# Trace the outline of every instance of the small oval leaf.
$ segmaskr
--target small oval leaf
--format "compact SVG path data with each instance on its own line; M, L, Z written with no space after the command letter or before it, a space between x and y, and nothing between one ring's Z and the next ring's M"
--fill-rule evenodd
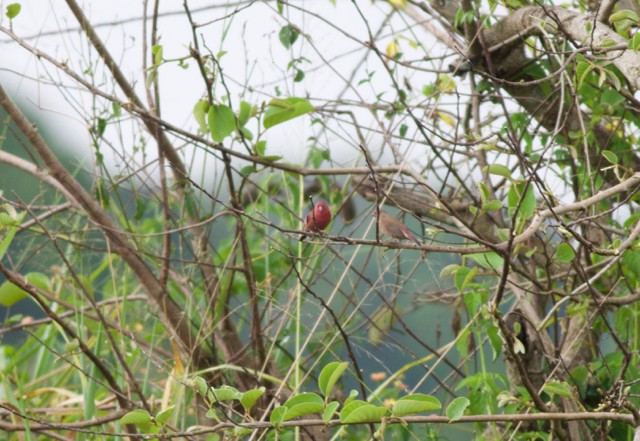
M555 256L557 260L564 263L568 263L572 261L575 257L575 252L571 246L567 243L561 243L558 247L556 251Z
M136 409L124 415L119 421L123 424L133 424L137 427L142 428L150 425L152 420L150 415L147 411L140 409Z
M550 381L543 386L543 391L549 394L555 395L567 398L571 398L572 396L571 390L569 385L564 382Z
M253 407L259 398L263 395L265 391L265 387L260 387L259 389L255 389L244 392L240 397L240 401L243 406L247 412Z
M331 420L339 406L339 402L335 401L333 401L326 406L322 414L322 418L325 423L327 423Z
M334 386L348 366L348 362L331 362L324 367L321 372L319 376L318 381L319 388L325 397L329 397Z
M470 403L469 399L465 397L458 397L451 402L447 407L446 412L446 416L453 421L458 420L464 415L465 410L469 407Z
M280 99L275 99L270 102L268 107L264 114L264 119L263 124L266 129L303 115L313 111L314 107L306 99L294 97L291 97L284 100Z
M411 394L397 400L394 404L392 410L392 416L400 417L417 413L441 409L442 406L438 399L432 396L423 394Z
M284 417L287 411L287 407L281 406L276 408L271 412L270 419L271 424L277 427L284 421Z
M507 167L505 165L499 164L491 164L487 166L486 165L485 170L490 174L495 175L502 176L506 178L510 178L512 174L511 170Z
M388 408L373 405L361 400L356 400L344 407L340 414L340 419L344 424L371 422L379 422L383 416L385 416L388 412Z
M164 425L171 417L175 408L175 405L172 405L163 410L156 415L156 422L160 425Z
M284 421L287 421L297 417L322 412L324 408L324 402L320 396L314 393L301 393L289 399L284 405L287 409L287 410L284 416Z

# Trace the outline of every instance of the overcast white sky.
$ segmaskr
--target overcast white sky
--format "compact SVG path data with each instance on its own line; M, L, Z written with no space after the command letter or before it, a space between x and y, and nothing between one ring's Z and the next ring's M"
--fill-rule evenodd
M240 98L257 105L268 101L276 94L276 85L283 96L309 96L317 107L326 99L335 99L345 87L356 66L360 66L355 75L353 85L375 70L371 85L346 90L345 98L360 99L373 103L378 93L387 91L385 98L390 100L390 81L375 58L370 57L363 62L365 51L361 43L369 39L366 26L351 2L339 1L334 5L327 0L293 2L313 13L303 14L290 7L286 11L287 18L306 33L309 39L299 38L289 51L278 41L278 30L287 23L275 8L275 2L257 2L231 16L232 9L223 6L224 2L189 1L196 23L212 23L198 30L199 37L204 38L212 52L227 51L221 61L232 97L232 104L237 108ZM86 128L91 115L84 113L93 106L92 97L80 89L68 88L64 90L48 84L50 79L68 85L75 84L45 61L41 61L0 33L0 79L9 92L45 114L62 135L74 134L66 142L81 156L91 157L92 152ZM22 11L12 24L15 33L31 45L80 71L100 65L64 1L21 1ZM142 81L142 31L143 1L86 1L81 3L88 17L97 27L99 34L128 77L136 83L139 96L145 97ZM160 68L162 117L181 127L193 130L197 126L192 116L193 105L204 95L204 84L192 60L186 60L191 68L182 70L176 63L167 63ZM193 37L181 1L161 2L162 17L158 24L165 59L176 59L187 55ZM318 134L307 117L272 128L268 133L268 154L286 154L289 161L301 161L309 144L308 137ZM343 159L346 165L358 155L355 137L346 131L329 135L321 142L331 145L334 157ZM385 2L368 2L359 2L374 33L379 28L390 8ZM436 50L435 42L423 31L419 34L404 32L405 40L399 40L403 52L419 58L425 55L424 49L412 49L408 41L418 36L431 50ZM392 41L392 31L401 31L413 23L402 22L397 15L385 27L377 44L383 49ZM107 92L123 96L101 66L95 72L94 83ZM295 83L286 65L297 56L310 60L300 65L307 75L302 83ZM412 72L412 84L419 89L436 75ZM373 135L371 148L380 148L382 141ZM4 1L2 26L9 24L4 12L9 2ZM107 103L98 101L98 109L108 109ZM121 131L117 135L127 145L126 135ZM245 83L253 87L253 92L246 90Z

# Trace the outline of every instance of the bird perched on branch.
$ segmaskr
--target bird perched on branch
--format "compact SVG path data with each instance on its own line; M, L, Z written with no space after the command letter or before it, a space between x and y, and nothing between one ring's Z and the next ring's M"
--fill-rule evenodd
M398 240L410 240L420 246L420 243L411 233L402 222L396 219L380 209L378 217L378 212L374 212L374 218L378 218L379 230L385 235Z
M312 200L312 211L307 214L303 228L303 231L315 232L317 233L326 229L332 218L331 212L329 206L323 201L313 204ZM303 234L299 240L301 241L305 239L306 235Z

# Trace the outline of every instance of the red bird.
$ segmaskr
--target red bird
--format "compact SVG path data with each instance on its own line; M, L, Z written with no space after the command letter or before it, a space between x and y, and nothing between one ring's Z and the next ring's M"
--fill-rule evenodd
M379 228L382 233L392 238L400 240L410 240L420 246L420 243L405 226L404 224L387 213L381 210L379 211L380 215L378 221ZM374 218L378 217L377 212L374 212Z
M303 231L320 232L326 229L332 218L331 212L329 206L324 201L320 201L313 206L313 210L307 214L303 229ZM307 235L302 235L299 240L304 240Z

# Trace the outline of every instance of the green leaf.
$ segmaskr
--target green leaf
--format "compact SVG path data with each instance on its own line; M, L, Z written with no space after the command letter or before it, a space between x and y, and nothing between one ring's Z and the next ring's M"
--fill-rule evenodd
M482 182L478 182L478 187L480 191L481 202L484 203L488 200L490 196L490 192L487 186Z
M279 406L281 407L277 407L271 412L270 419L271 424L277 427L284 421L284 418L287 411L287 408L283 406Z
M209 108L208 117L209 127L212 139L217 142L221 142L235 130L235 117L231 109L225 105L220 104L218 105L214 105Z
M496 326L490 326L486 332L493 351L493 357L492 361L495 362L502 351L502 340L499 333L499 328Z
M321 372L319 376L318 381L319 388L323 395L328 398L331 394L333 388L335 384L339 379L348 366L348 362L331 362L324 367Z
M98 118L97 123L97 132L98 136L102 136L104 134L107 124L107 123L106 119L102 118Z
M264 119L263 124L266 129L311 112L315 109L306 99L294 97L291 97L286 99L275 99L270 102L268 107L264 114Z
M555 253L555 258L559 261L564 263L568 263L572 261L575 257L575 252L571 246L567 243L561 243L558 247Z
M480 253L472 254L468 255L469 258L476 262L484 268L490 270L501 271L504 265L504 259L495 252L488 252L484 253Z
M632 251L628 250L623 253L622 262L623 268L632 273L636 278L640 278L640 251Z
M136 409L124 415L119 421L123 424L133 424L137 427L143 432L147 432L152 423L151 415L147 411L140 409Z
M492 200L482 205L482 210L486 212L491 211L496 211L502 209L502 202L498 200Z
M280 155L265 155L267 156L264 156L261 158L267 161L274 162L281 160L284 157Z
M0 305L5 307L9 307L13 305L24 298L28 297L28 293L9 281L4 281L0 286Z
M502 176L506 178L511 178L512 174L511 170L507 167L501 164L491 164L485 167L485 171L489 173L490 174L495 175Z
M510 210L510 215L512 215L515 208L519 206L518 215L525 220L530 218L533 214L535 210L535 193L532 185L528 185L523 181L513 182L508 193L508 206ZM526 187L526 194L525 191L525 185ZM521 198L523 202L520 202Z
M625 99L620 93L612 89L607 89L601 94L600 98L600 102L603 103L609 104L612 106L617 106L621 104Z
M207 114L209 110L209 105L208 101L204 100L199 100L196 104L193 109L193 114L196 121L198 123L200 132L207 133L208 129L206 120Z
M471 316L475 315L481 307L483 303L483 299L484 295L475 291L469 291L463 295L463 300L465 307L469 314Z
M347 406L348 405L355 400L355 399L359 394L358 390L352 389L349 394L349 395L343 404L343 406Z
M20 217L19 221L13 218L9 218L8 221L11 221L10 225L12 225L4 235L4 236L0 242L0 260L3 258L8 248L12 242L14 238L17 231L18 226L25 213L23 213ZM7 214L5 213L0 213L1 214Z
M612 14L609 18L610 23L614 24L619 21L625 20L629 20L638 23L639 19L635 12L629 9L625 9Z
M264 156L266 148L266 143L265 139L260 141L255 144L254 150L255 148L255 153L259 156Z
M324 408L324 402L320 396L314 393L301 393L290 398L283 406L287 408L286 414L284 416L284 421L287 421L297 417L322 412Z
M451 402L447 407L446 412L446 416L453 421L458 420L464 415L465 410L469 407L470 403L469 399L465 397L458 397Z
M223 386L220 388L210 388L208 392L208 397L211 402L215 402L217 401L221 402L235 400L239 400L242 394L236 389L232 387L228 386Z
M442 406L438 399L432 396L423 394L411 394L398 399L394 404L392 410L392 416L397 417L401 417L418 413L441 409Z
M355 400L344 407L340 414L340 420L346 424L370 422L379 422L383 416L387 414L388 410L387 408L373 405L361 400Z
M296 75L294 77L293 81L296 82L300 82L304 80L305 74L301 69L297 69L296 71Z
M9 4L6 9L6 16L11 20L17 16L20 13L21 9L21 4L17 3L12 3L14 4Z
M571 389L569 385L564 382L550 381L543 386L543 391L549 394L563 397L568 398L572 397Z
M457 264L451 264L446 266L441 270L439 274L439 278L443 279L451 276L455 276L455 275L457 271L461 266Z
M629 42L629 48L635 51L639 50L640 48L640 32L635 32L632 38Z
M112 102L112 113L113 117L117 118L121 116L122 114L121 105L115 102Z
M293 43L297 40L299 33L295 28L289 25L285 25L280 29L279 34L279 39L281 43L285 48L289 49Z
M593 69L593 65L592 64L585 61L581 61L576 68L576 76L578 79L578 87L580 88L582 85L585 79Z
M618 164L618 156L613 152L606 150L602 150L602 154L605 159L612 164Z
M461 292L465 291L464 290L477 274L478 272L478 267L474 267L470 269L465 267L460 267L456 272L454 278L454 283L457 289Z
M335 401L333 401L326 406L322 414L322 418L325 423L327 423L331 420L339 406L339 402Z
M249 412L250 410L255 404L259 398L263 395L265 391L265 387L260 387L260 388L247 391L243 393L240 398L240 401L244 408L246 412Z
M158 425L164 425L171 417L175 408L175 405L172 405L161 411L156 415L156 421Z
M163 49L162 45L153 45L151 50L154 57L154 63L156 66L160 64L163 60Z
M257 171L254 165L249 165L242 167L239 171L242 176L248 176L253 173Z
M245 126L252 114L254 109L253 108L250 104L244 101L241 101L240 105L240 109L238 115L238 126L242 127Z
M5 281L0 286L0 305L7 307L9 307L30 295L28 293L9 281ZM37 272L32 272L25 275L25 278L30 284L43 290L47 290L49 287L49 279L47 275Z
M201 396L206 397L209 389L209 387L206 382L207 381L203 378L198 376L194 378L192 383L194 388L199 392Z

